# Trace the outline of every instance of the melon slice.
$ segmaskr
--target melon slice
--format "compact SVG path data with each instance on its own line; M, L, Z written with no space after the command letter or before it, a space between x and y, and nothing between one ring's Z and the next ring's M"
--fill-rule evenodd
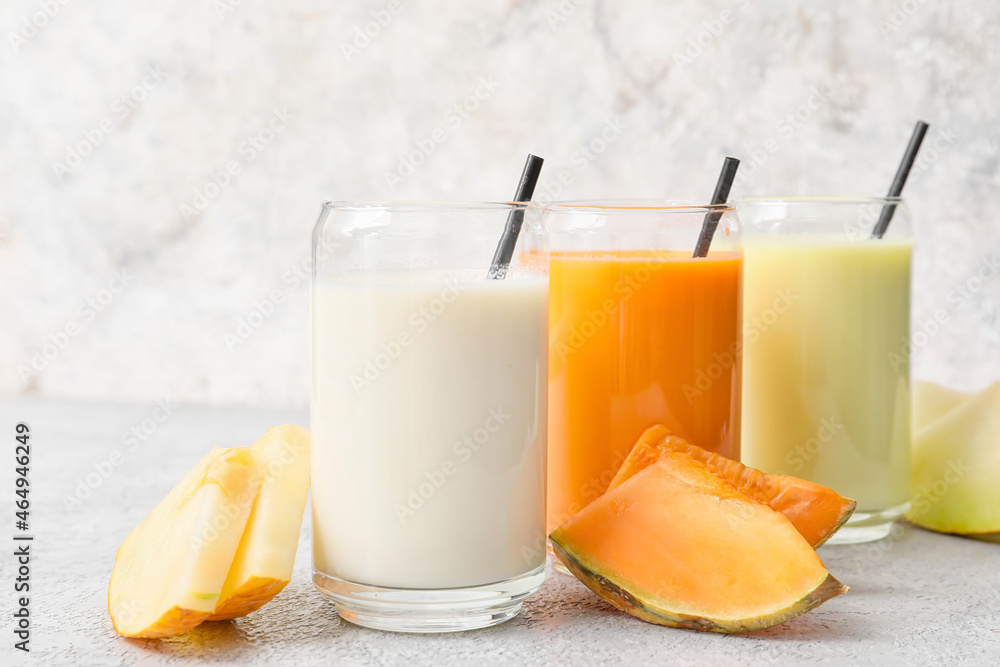
M916 433L953 410L971 398L974 395L932 383L919 381L913 385L913 406L912 421L913 433Z
M199 624L214 612L221 592L252 508L261 481L256 453L248 448L224 449L215 448L204 457L132 531L118 550L109 586L108 603L113 626L118 633L127 637L157 638L179 634Z
M246 615L267 603L289 583L292 573L310 481L310 449L309 431L299 426L284 425L272 428L252 445L251 449L260 455L262 481L257 497L214 612L207 620L224 620Z
M785 515L808 542L815 548L823 544L850 518L856 506L856 502L841 496L829 488L788 475L770 475L699 447L672 433L666 426L658 425L645 430L610 484L612 489L672 451L685 453L717 470L747 496Z
M920 382L915 387L915 409L927 414L914 414L914 422L926 425L915 431L912 444L911 507L906 517L919 526L937 531L989 538L1000 533L1000 381L972 396Z
M766 628L787 621L848 590L829 574L812 547L783 515L746 496L717 470L683 453L666 452L656 461L592 502L550 535L555 553L571 572L603 599L625 612L651 623L716 632L742 632Z

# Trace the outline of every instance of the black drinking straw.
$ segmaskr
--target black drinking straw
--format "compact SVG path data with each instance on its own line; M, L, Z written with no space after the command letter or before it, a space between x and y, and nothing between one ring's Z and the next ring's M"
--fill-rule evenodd
M917 121L904 155L889 190L887 197L896 198L900 196L922 142L930 125L923 121ZM881 239L886 231L893 216L897 205L894 202L883 206L879 219L872 232L872 238Z
M504 231L497 246L489 271L488 277L492 279L503 279L506 275L524 219L524 207L515 207L508 216ZM512 202L530 202L539 177L544 159L529 153L525 164Z
M731 157L726 157L710 203L716 205L723 204L727 202L733 181L741 160ZM711 242L723 212L714 210L705 215L701 232L694 251L693 257L703 257L707 256Z

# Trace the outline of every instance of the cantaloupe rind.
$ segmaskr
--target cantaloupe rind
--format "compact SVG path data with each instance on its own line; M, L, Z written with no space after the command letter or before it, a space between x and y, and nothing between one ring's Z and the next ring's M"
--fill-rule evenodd
M720 633L738 633L755 631L770 628L800 616L830 599L847 592L849 588L827 573L818 585L788 609L765 615L735 619L708 618L676 612L645 603L609 579L587 570L572 556L566 553L557 543L553 542L553 551L569 571L600 597L622 611L650 623L680 628Z
M681 452L666 452L660 459L639 471L580 511L551 534L554 551L567 568L595 593L618 608L641 619L658 624L718 632L743 632L762 629L787 621L848 590L827 572L815 551L785 516L743 494L721 472Z

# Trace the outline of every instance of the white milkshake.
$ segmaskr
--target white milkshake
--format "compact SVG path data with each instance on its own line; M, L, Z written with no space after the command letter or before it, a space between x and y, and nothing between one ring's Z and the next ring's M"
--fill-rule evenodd
M547 309L548 279L484 280L484 271L458 278L413 271L395 276L368 270L362 277L316 280L313 289L312 489L315 570L323 574L363 585L407 589L439 589L472 587L518 577L544 565Z

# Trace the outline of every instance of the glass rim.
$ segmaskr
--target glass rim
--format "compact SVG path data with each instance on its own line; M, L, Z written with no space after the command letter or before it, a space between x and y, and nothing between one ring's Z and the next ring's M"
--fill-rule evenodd
M590 213L601 212L611 214L689 213L702 213L734 211L736 207L735 203L731 202L719 204L708 204L692 201L657 199L590 199L586 200L570 200L539 203L542 209L562 213Z
M755 196L741 198L736 201L735 208L746 205L786 205L790 204L807 205L825 204L836 205L904 205L906 201L901 197L879 196Z
M321 203L323 211L336 210L379 210L403 212L411 211L413 212L443 210L472 210L489 211L526 209L539 204L531 202L466 201L397 200L372 200L368 201L360 200L356 201L344 200L326 200Z

